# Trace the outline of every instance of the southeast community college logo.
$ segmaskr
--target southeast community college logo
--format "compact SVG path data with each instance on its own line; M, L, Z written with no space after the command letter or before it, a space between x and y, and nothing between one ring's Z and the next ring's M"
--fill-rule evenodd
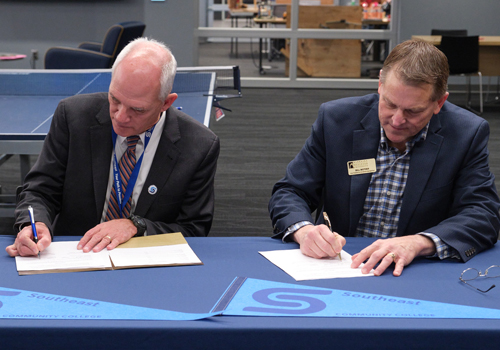
M302 315L315 313L324 310L327 306L325 302L317 298L308 295L329 295L333 292L329 290L303 289L297 288L266 288L253 293L252 298L259 303L266 305L275 306L273 307L245 307L242 311L248 311L270 313L276 313L294 315Z

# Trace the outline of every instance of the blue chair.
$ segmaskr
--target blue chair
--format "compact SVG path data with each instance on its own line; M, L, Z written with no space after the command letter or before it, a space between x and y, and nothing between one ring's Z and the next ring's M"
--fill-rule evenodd
M110 68L120 51L131 41L143 35L145 28L145 24L138 21L129 21L116 24L109 28L102 43L90 42L83 42L77 48L61 47L53 47L47 50L44 60L45 69L103 69Z

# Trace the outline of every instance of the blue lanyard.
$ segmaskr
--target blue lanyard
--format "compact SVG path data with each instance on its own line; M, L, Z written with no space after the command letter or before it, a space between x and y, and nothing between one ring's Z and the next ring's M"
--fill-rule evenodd
M116 156L116 152L114 152L113 157L113 172L114 186L116 195L116 199L119 206L120 212L120 217L124 218L123 213L124 208L130 197L132 195L133 189L137 180L139 172L142 162L145 151L148 144L151 138L154 129L156 124L149 129L145 133L145 140L144 149L139 159L136 164L128 182L125 194L122 200L122 183L119 170L118 162ZM117 135L112 128L112 132L113 148L114 148L116 143Z

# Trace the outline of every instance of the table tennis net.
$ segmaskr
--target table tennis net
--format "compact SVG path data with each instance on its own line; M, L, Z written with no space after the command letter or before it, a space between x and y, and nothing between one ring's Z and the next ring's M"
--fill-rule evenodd
M200 76L204 76L208 78L209 75L214 74L215 76L215 83L213 89L213 95L229 95L225 98L234 97L241 97L240 72L238 66L208 66L206 67L192 67L178 68L176 79L174 82L173 92L193 92L202 91L206 92L205 83Z

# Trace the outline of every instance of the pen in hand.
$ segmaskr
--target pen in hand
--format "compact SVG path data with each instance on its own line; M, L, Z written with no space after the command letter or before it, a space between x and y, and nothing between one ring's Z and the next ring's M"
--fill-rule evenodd
M38 239L37 234L35 222L33 209L30 205L28 208L30 219L32 230L34 237L34 241L36 245L38 243ZM40 250L38 253L38 257L40 258Z
M323 214L324 220L327 226L330 230L330 231L334 232L332 230L332 227L327 213L325 212L323 212ZM342 260L341 254L339 251L338 256L341 262Z

